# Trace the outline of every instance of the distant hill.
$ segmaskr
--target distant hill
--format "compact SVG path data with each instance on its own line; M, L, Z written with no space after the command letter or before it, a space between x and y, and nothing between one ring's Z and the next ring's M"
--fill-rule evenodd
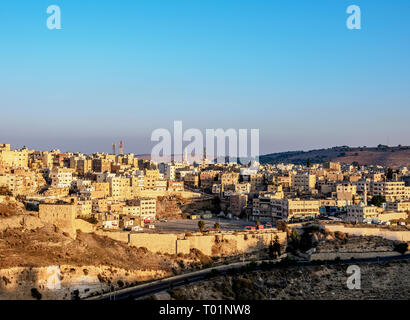
M311 163L322 163L328 161L336 161L349 164L356 163L363 165L380 165L388 167L394 167L405 166L410 167L410 146L401 146L391 147L383 145L379 145L378 147L352 147L344 146L325 149L321 149L306 151L294 151L268 154L260 156L260 163L282 163L305 164L309 158Z

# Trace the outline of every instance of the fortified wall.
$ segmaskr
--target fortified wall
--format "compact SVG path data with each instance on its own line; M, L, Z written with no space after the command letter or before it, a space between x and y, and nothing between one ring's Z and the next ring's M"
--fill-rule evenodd
M387 230L376 228L368 228L364 227L360 228L352 227L347 227L343 225L337 225L327 224L322 226L326 227L325 228L333 232L338 231L350 234L356 236L376 236L384 238L390 240L397 241L410 242L410 231L395 231Z
M282 247L286 247L286 241L287 237L286 232L280 232L275 229L268 229L256 231L223 232L208 234L197 233L189 234L182 233L178 234L172 233L132 233L120 231L108 231L96 230L95 226L87 222L80 219L76 219L76 206L69 204L39 204L39 217L42 222L53 224L68 234L75 239L77 230L89 233L94 232L99 235L106 236L115 240L127 243L131 246L138 247L144 247L153 252L172 254L189 254L191 249L197 249L209 256L222 256L233 255L248 252L257 251L267 247L277 236Z
M131 246L140 247L144 247L153 252L172 254L189 254L191 249L197 249L209 256L221 256L232 255L260 250L267 247L277 236L282 247L286 247L286 241L287 237L286 232L281 232L276 229L271 230L232 232L223 232L205 235L197 233L187 235L183 233L182 234L142 233L108 232L98 231L97 234L109 237L115 240L126 242Z
M76 237L75 221L76 213L76 209L74 205L50 204L39 204L39 216L40 220L46 223L53 224L74 238Z
M80 219L76 219L76 206L69 204L39 204L39 218L42 222L52 224L56 226L65 232L69 234L72 238L76 239L76 231L79 230L83 232L91 233L96 231L96 227L93 225L85 221Z

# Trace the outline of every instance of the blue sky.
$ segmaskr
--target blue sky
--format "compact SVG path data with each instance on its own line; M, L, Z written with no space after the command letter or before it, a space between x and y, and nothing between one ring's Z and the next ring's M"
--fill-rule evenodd
M260 128L260 147L261 153L345 145L410 144L410 2L406 0L304 0L215 0L55 1L6 0L0 3L0 111L0 140L19 148L24 145L41 150L54 148L83 152L110 151L112 141L125 140L125 152L148 153L155 143L150 141L151 132L157 128L172 128L173 120L182 120L184 128ZM346 29L346 8L352 4L360 5L362 13L362 30ZM52 4L60 5L62 30L48 30L46 26L46 8Z

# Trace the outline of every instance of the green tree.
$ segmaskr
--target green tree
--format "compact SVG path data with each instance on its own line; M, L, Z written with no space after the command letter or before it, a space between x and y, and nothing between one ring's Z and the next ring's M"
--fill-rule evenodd
M215 230L218 232L220 231L220 223L216 222L214 225Z
M310 167L311 165L311 161L309 157L307 160L306 166L307 164L307 167Z
M292 228L292 230L290 236L290 242L292 246L295 250L299 248L301 238L299 234L296 229L297 228Z
M260 224L261 224L259 220L258 219L255 223L257 230L259 228Z
M380 195L375 195L377 196L373 196L370 203L373 205L380 207L382 206L382 204L386 202L386 201L385 197Z
M394 250L402 254L405 254L407 252L408 248L408 244L406 242L403 242L399 243L394 246Z
M198 227L200 231L200 232L204 232L203 231L205 228L205 222L203 220L199 220L201 221L198 221Z
M392 180L393 178L393 173L394 173L393 169L389 168L388 168L386 173L386 177L388 180Z
M281 254L281 248L278 235L276 235L274 239L270 244L269 249L269 257L271 258L275 258Z
M278 231L282 231L286 232L287 230L287 223L285 221L281 220L279 220L278 222L277 220L276 226L278 230Z

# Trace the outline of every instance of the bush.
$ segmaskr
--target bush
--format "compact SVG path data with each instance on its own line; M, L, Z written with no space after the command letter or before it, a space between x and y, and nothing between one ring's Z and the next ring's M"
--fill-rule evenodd
M402 254L406 253L406 252L408 249L408 244L406 242L402 242L397 244L394 246L394 251L398 252Z
M37 288L33 288L32 287L31 292L32 297L38 300L41 300L42 296L42 295L38 290Z
M0 189L0 195L7 196L11 196L13 195L11 191L7 188L9 187L3 186L1 186Z
M284 221L281 220L277 221L276 228L277 226L278 231L287 231L287 223Z

